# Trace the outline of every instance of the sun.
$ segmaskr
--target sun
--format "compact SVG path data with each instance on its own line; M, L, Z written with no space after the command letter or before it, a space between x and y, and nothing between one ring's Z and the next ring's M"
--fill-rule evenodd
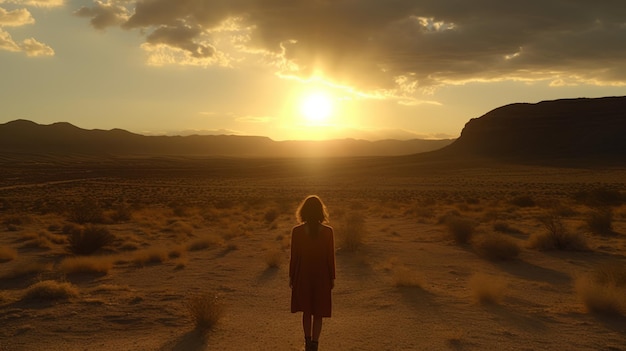
M316 92L305 96L300 103L300 112L307 123L314 125L321 125L327 122L333 111L333 104L330 96L321 92Z

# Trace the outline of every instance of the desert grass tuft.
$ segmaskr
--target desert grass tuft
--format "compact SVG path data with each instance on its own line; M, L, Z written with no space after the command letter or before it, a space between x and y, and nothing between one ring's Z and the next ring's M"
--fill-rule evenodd
M502 221L498 221L493 224L493 230L498 232L512 234L522 234L522 231L518 229L513 227L507 223Z
M89 255L108 245L112 244L115 239L115 237L106 227L94 225L87 225L82 230L73 232L68 235L68 248L70 252L79 255Z
M364 216L360 212L355 212L346 215L343 220L343 224L340 229L340 247L348 251L356 251L364 244L364 240L366 235L365 222Z
M506 283L501 278L495 277L482 273L477 273L470 278L469 285L470 290L475 301L480 304L497 304L504 298L506 287Z
M421 281L417 277L414 271L411 270L407 267L403 265L397 265L392 268L392 274L393 282L394 286L399 287L421 287L422 285Z
M469 243L473 236L475 232L476 223L472 220L468 218L456 216L451 216L445 220L445 224L447 228L449 233L457 244L465 244Z
M13 268L0 277L3 279L15 279L50 271L52 269L52 265L48 263L34 262L25 262L13 267Z
M586 224L590 231L595 234L602 235L608 235L613 234L613 211L609 208L603 208L594 210L588 213L586 219Z
M41 300L46 301L59 300L63 300L78 296L79 295L79 291L77 287L68 282L60 282L52 280L46 280L34 284L27 288L22 296L22 300Z
M222 246L224 242L222 238L214 235L204 235L204 236L191 240L187 245L187 250L192 251L196 251Z
M220 320L224 315L224 308L222 304L216 296L208 294L201 294L190 297L185 303L185 306L194 324L196 331L202 334L208 333Z
M622 315L626 316L626 265L618 262L609 262L598 266L592 273L578 278L575 283L575 289L579 298L589 312L593 313L615 315Z
M495 261L502 260L510 260L519 256L521 250L518 244L511 238L505 235L497 233L487 233L479 236L472 241L472 246L478 255L487 259Z
M0 246L0 262L7 262L16 259L18 254L16 250L12 248L6 246L2 246L1 248Z
M79 257L71 257L63 259L58 265L58 269L65 274L88 273L108 274L113 267L114 259L110 257L103 256L99 257L88 257L83 256Z
M131 260L134 264L139 265L151 264L162 263L169 259L169 249L162 247L152 247L149 248L133 252L132 258Z
M282 265L285 260L285 253L281 250L277 248L272 248L274 249L268 249L265 253L265 262L268 268L273 269L278 268Z
M574 233L569 231L562 222L559 217L550 216L540 219L546 230L542 232L532 234L528 241L528 247L541 250L562 250L585 251L589 250L586 237L581 233Z

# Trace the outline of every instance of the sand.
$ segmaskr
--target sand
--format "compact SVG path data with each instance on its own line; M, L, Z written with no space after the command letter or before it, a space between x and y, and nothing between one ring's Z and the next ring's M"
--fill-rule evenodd
M301 350L303 342L299 314L290 314L287 272L289 229L296 224L292 211L305 194L316 193L326 200L337 239L337 277L332 318L325 320L319 350L626 350L626 316L589 312L575 289L576 280L594 271L602 262L626 263L626 205L613 205L613 233L606 235L591 234L584 223L591 206L574 198L578 192L604 187L625 191L626 171L619 169L562 169L543 167L498 167L453 170L423 170L415 175L342 177L277 175L270 177L187 176L179 172L168 176L166 170L150 178L121 172L93 177L42 179L3 181L0 196L5 205L0 213L0 247L13 248L18 256L0 263L0 350ZM116 261L105 274L68 274L59 270L59 262L70 256L62 227L70 222L71 203L80 203L86 198L95 198L106 213L101 225L117 236L117 241L88 257L109 257ZM477 223L476 235L494 232L494 223L502 221L517 231L504 234L520 246L519 257L497 262L479 256L471 243L461 245L453 240L442 218L452 211ZM530 236L546 230L538 219L558 210L568 230L586 236L589 251L538 250L526 247ZM222 318L206 335L197 332L184 303L192 296L203 293L214 294L225 310ZM22 299L29 286L44 280L72 283L79 295L65 299ZM346 250L341 243L352 213L364 219L363 244L355 251ZM478 286L496 293L496 302L482 303L476 300L475 277L484 279ZM110 211L120 201L130 204L130 219L112 221ZM12 279L6 276L32 262L41 262L48 267ZM174 253L154 262L138 262L146 249ZM516 207L513 200L524 195L532 199L534 206ZM190 249L190 243L206 238L207 247ZM33 240L51 233L58 243ZM277 267L271 267L269 257L274 257Z

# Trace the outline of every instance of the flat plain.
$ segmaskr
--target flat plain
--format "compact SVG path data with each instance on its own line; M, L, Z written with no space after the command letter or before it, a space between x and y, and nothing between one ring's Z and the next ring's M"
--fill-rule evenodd
M421 163L392 167L393 159L321 159L299 160L184 159L50 160L33 163L3 162L0 184L0 332L0 350L302 350L300 315L290 313L287 273L290 229L295 225L294 209L307 194L317 194L326 202L336 237L337 271L333 317L324 322L320 350L626 350L626 169L618 167L557 167L476 162L449 164ZM188 302L198 296L211 298L221 313L218 322L208 328L198 329ZM107 240L93 250L82 250L77 238L104 233ZM550 234L563 240L550 242Z

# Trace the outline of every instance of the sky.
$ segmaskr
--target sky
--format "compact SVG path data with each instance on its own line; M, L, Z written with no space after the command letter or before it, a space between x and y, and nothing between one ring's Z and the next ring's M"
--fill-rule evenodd
M520 102L535 103L543 100L626 95L626 2L622 0L538 0L516 1L488 0L181 0L0 0L0 124L22 118L42 124L68 122L85 129L122 129L146 135L226 134L267 136L275 140L362 139L441 139L458 137L466 122L502 105Z

